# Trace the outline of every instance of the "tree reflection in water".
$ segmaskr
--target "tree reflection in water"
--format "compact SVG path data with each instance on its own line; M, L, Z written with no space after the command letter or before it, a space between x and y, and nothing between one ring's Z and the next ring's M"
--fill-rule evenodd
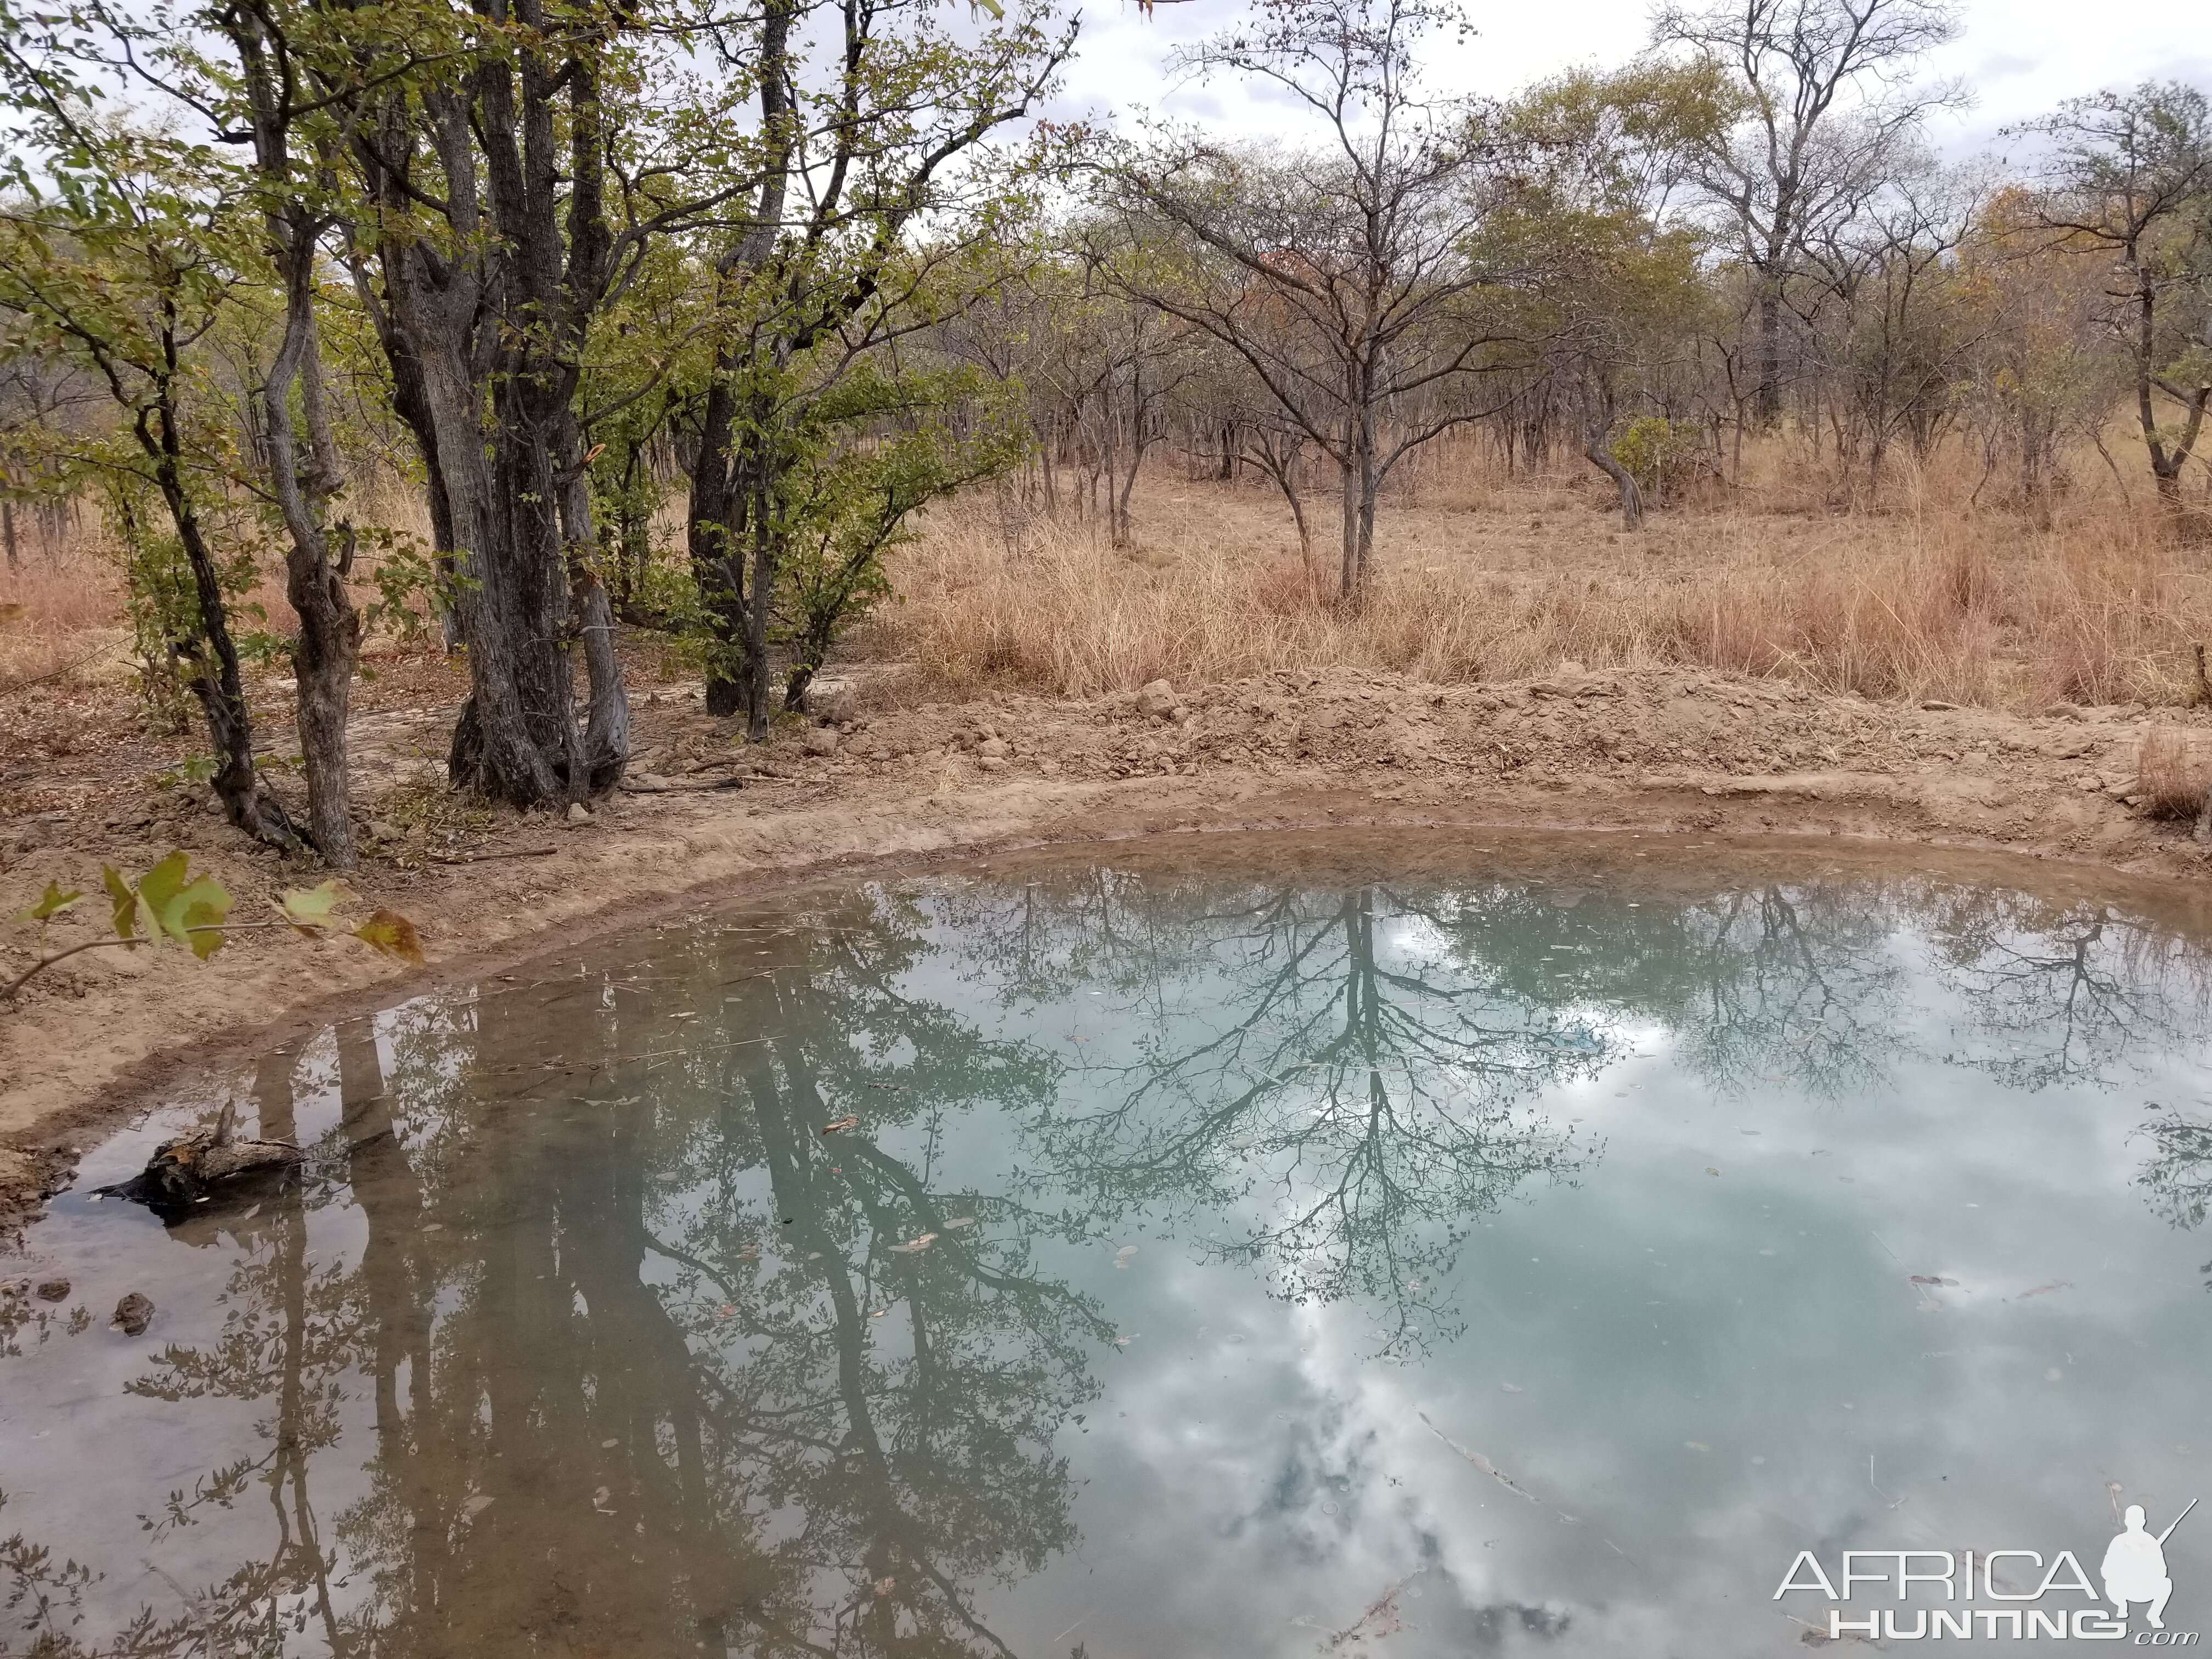
M1411 1361L1462 1330L1453 1271L1468 1231L1511 1200L1588 1176L1604 1153L1570 1105L1642 1048L1720 1092L1843 1099L1908 1062L1972 1065L2008 1086L2111 1082L2173 1045L2203 1011L2201 954L2116 915L1911 883L1796 878L1684 893L1575 875L1425 881L1163 879L1095 867L1012 883L856 890L800 914L668 928L623 960L347 1024L313 1057L265 1061L248 1085L264 1134L327 1121L305 1176L240 1211L198 1215L171 1237L231 1261L215 1335L165 1346L131 1386L146 1400L250 1405L255 1443L147 1510L144 1551L201 1528L265 1540L219 1583L168 1586L173 1602L88 1633L97 1577L18 1535L0 1547L12 1603L0 1654L496 1656L501 1653L1004 1656L990 1596L1077 1547L1076 1481L1058 1439L1101 1388L1091 1370L1117 1335L1100 1302L1069 1280L1068 1248L1111 1243L1139 1222L1301 1304L1364 1304L1380 1356ZM2203 1221L2212 1132L2172 1113L2153 1121L2145 1194L2178 1226ZM1960 1029L1923 1033L1912 1017L1905 935L1960 999ZM20 1302L0 1302L0 1362L25 1363L24 1333L65 1338ZM1004 1124L996 1176L945 1153L963 1126ZM1046 1028L1052 1009L1110 1022L1117 1036L1079 1045Z

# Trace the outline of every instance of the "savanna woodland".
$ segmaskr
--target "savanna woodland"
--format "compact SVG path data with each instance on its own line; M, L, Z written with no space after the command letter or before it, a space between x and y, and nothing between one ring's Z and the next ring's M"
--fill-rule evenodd
M2008 834L2085 835L2076 792L2137 820L2198 818L2212 758L2198 751L2212 489L2212 104L2185 82L2090 88L1969 155L1931 136L1973 93L1928 68L1961 25L1944 0L1750 0L1653 9L1640 46L1498 98L1468 96L1435 66L1480 45L1482 18L1441 0L1255 0L1170 53L1170 83L1255 94L1276 131L1086 118L1062 96L1081 18L1049 1L228 0L187 5L8 1L0 15L6 178L0 202L0 686L11 707L0 797L15 859L107 834L313 870L420 871L526 827L596 824L627 796L750 786L750 801L824 805L884 777L930 799L952 786L1348 768L1330 733L1372 727L1366 763L1497 781L1913 770L2039 755L2068 817L2028 805ZM2094 743L2035 721L2124 719Z
M2152 77L2075 83L2069 48L2142 20L2056 0L1653 0L1626 33L1485 0L0 0L0 1659L1239 1659L1767 1654L1979 1620L2126 1635L2131 1600L2193 1643L2212 1532L2203 1402L2212 1157L2212 97L2201 10L2144 7ZM1789 1559L1812 1544L1899 1571L1848 1626ZM1553 70L1515 88L1486 40L1548 26ZM2008 11L2065 41L2013 74ZM1979 116L1968 51L2022 103Z

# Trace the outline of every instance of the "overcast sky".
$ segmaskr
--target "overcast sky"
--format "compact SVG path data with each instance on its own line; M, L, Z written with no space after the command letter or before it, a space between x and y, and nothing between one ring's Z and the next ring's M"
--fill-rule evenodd
M2147 7L2069 0L1967 0L1962 38L1930 62L1930 72L1962 80L1972 88L1976 104L1961 115L1944 117L1934 136L1954 156L1999 147L1998 128L2045 112L2068 96L2151 78L2182 78L2212 88L2212 30L2179 21L2188 9L2163 14L2174 21L2160 26ZM1133 0L1085 0L1084 42L1062 107L1127 116L1149 111L1261 137L1281 118L1231 83L1170 89L1163 70L1172 46L1217 30L1240 9L1234 0L1197 0L1161 5L1146 19ZM1577 64L1609 67L1633 55L1645 40L1650 0L1466 0L1479 35L1468 46L1441 52L1432 73L1437 90L1499 94Z

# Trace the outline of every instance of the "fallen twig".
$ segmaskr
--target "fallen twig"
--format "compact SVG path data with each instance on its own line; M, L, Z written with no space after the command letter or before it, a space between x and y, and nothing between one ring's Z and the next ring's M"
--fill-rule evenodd
M531 858L552 855L559 850L557 847L547 846L542 848L455 855L443 855L433 853L427 855L429 861L443 865L462 865L508 859Z

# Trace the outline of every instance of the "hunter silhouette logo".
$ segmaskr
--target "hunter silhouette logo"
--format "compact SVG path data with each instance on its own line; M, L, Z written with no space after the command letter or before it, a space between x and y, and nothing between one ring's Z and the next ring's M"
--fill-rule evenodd
M2164 1547L2198 1501L2193 1498L2163 1530L2151 1533L2143 1505L2129 1505L2100 1563L2102 1597L2072 1549L2051 1556L2029 1549L1953 1552L1919 1550L1851 1550L1842 1553L1839 1573L1832 1577L1813 1550L1801 1550L1772 1596L1778 1602L1792 1592L1812 1592L1828 1601L1826 1639L1856 1635L1869 1641L1936 1639L2129 1641L2145 1647L2193 1647L2201 1640L2198 1632L2167 1632L2164 1617L2174 1589ZM1857 1599L1907 1601L1916 1583L1944 1605L1887 1607L1847 1614L1844 1607ZM2132 1607L2142 1607L2147 1628L2130 1632ZM2080 1597L2070 1606L2045 1598Z
M2173 1588L2164 1559L2163 1545L2198 1500L2194 1498L2164 1531L2154 1536L2147 1532L2145 1511L2140 1504L2129 1505L2124 1515L2124 1530L2111 1541L2100 1568L2106 1594L2121 1620L2128 1619L2130 1602L2148 1602L2147 1621L2153 1630L2164 1630L2163 1614Z

